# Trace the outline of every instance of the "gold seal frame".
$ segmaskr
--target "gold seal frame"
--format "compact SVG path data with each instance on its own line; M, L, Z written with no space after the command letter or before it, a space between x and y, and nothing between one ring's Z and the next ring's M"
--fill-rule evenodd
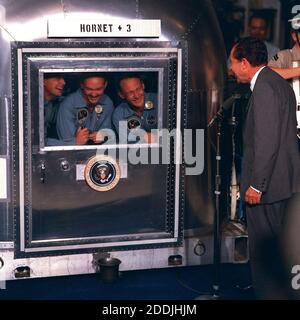
M86 182L89 186L90 187L96 191L101 191L99 192L108 191L114 188L118 183L120 179L121 174L121 170L119 165L115 159L109 156L105 155L98 155L91 157L87 162L85 167L84 174ZM115 177L108 185L102 186L96 185L92 180L90 176L90 172L94 164L98 162L103 162L101 161L107 162L114 167L115 171Z

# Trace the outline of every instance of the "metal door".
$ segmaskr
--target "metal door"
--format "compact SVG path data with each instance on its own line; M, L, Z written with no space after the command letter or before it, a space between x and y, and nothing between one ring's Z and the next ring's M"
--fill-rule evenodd
M33 43L15 42L12 49L13 101L13 191L15 222L15 245L16 255L20 257L25 256L93 251L178 245L182 239L182 228L184 184L182 166L177 160L182 158L182 149L175 145L173 139L169 141L167 152L171 163L129 163L130 154L147 152L149 156L154 151L161 155L166 151L161 143L129 145L113 144L108 146L46 146L44 140L43 77L46 72L62 72L72 78L81 73L88 72L104 72L112 79L120 72L137 72L145 74L156 81L158 100L158 129L166 128L170 131L175 128L184 128L185 93L181 88L185 67L182 56L186 52L181 44L173 48L170 43L139 43L139 49L129 42L115 43L113 48L108 47L108 43L90 42L76 42L72 43L54 42ZM114 187L104 192L99 192L87 184L87 166L99 157L111 160L121 178Z

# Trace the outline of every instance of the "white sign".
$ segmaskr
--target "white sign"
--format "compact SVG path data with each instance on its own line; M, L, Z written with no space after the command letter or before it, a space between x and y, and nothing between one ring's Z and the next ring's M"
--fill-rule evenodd
M159 20L125 19L103 19L81 20L65 18L66 19L48 19L48 37L61 37L65 38L72 37L136 37L134 38L143 37L159 37L161 34L161 21Z
M77 164L76 167L76 181L83 180L85 180L84 175L85 164Z
M7 160L4 158L0 158L0 199L7 199Z

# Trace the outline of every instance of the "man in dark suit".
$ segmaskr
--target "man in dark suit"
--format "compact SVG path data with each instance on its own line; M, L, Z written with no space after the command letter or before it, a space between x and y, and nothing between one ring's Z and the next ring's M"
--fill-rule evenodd
M278 236L281 231L287 200L296 192L300 192L300 158L298 152L296 130L297 125L296 118L296 102L294 93L288 82L266 66L268 61L266 45L260 40L248 37L241 40L233 47L230 56L232 70L239 82L250 83L252 94L249 102L244 131L244 152L242 168L241 189L242 194L247 204L246 210L249 242L250 257L253 285L258 298L268 299L285 298L285 294L289 289L289 280L281 276L286 274L278 244Z

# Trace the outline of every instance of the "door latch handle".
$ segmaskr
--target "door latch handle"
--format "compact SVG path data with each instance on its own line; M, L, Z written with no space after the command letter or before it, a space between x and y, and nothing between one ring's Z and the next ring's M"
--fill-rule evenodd
M46 168L45 163L42 163L41 166L41 174L40 179L41 183L45 183L45 178Z

